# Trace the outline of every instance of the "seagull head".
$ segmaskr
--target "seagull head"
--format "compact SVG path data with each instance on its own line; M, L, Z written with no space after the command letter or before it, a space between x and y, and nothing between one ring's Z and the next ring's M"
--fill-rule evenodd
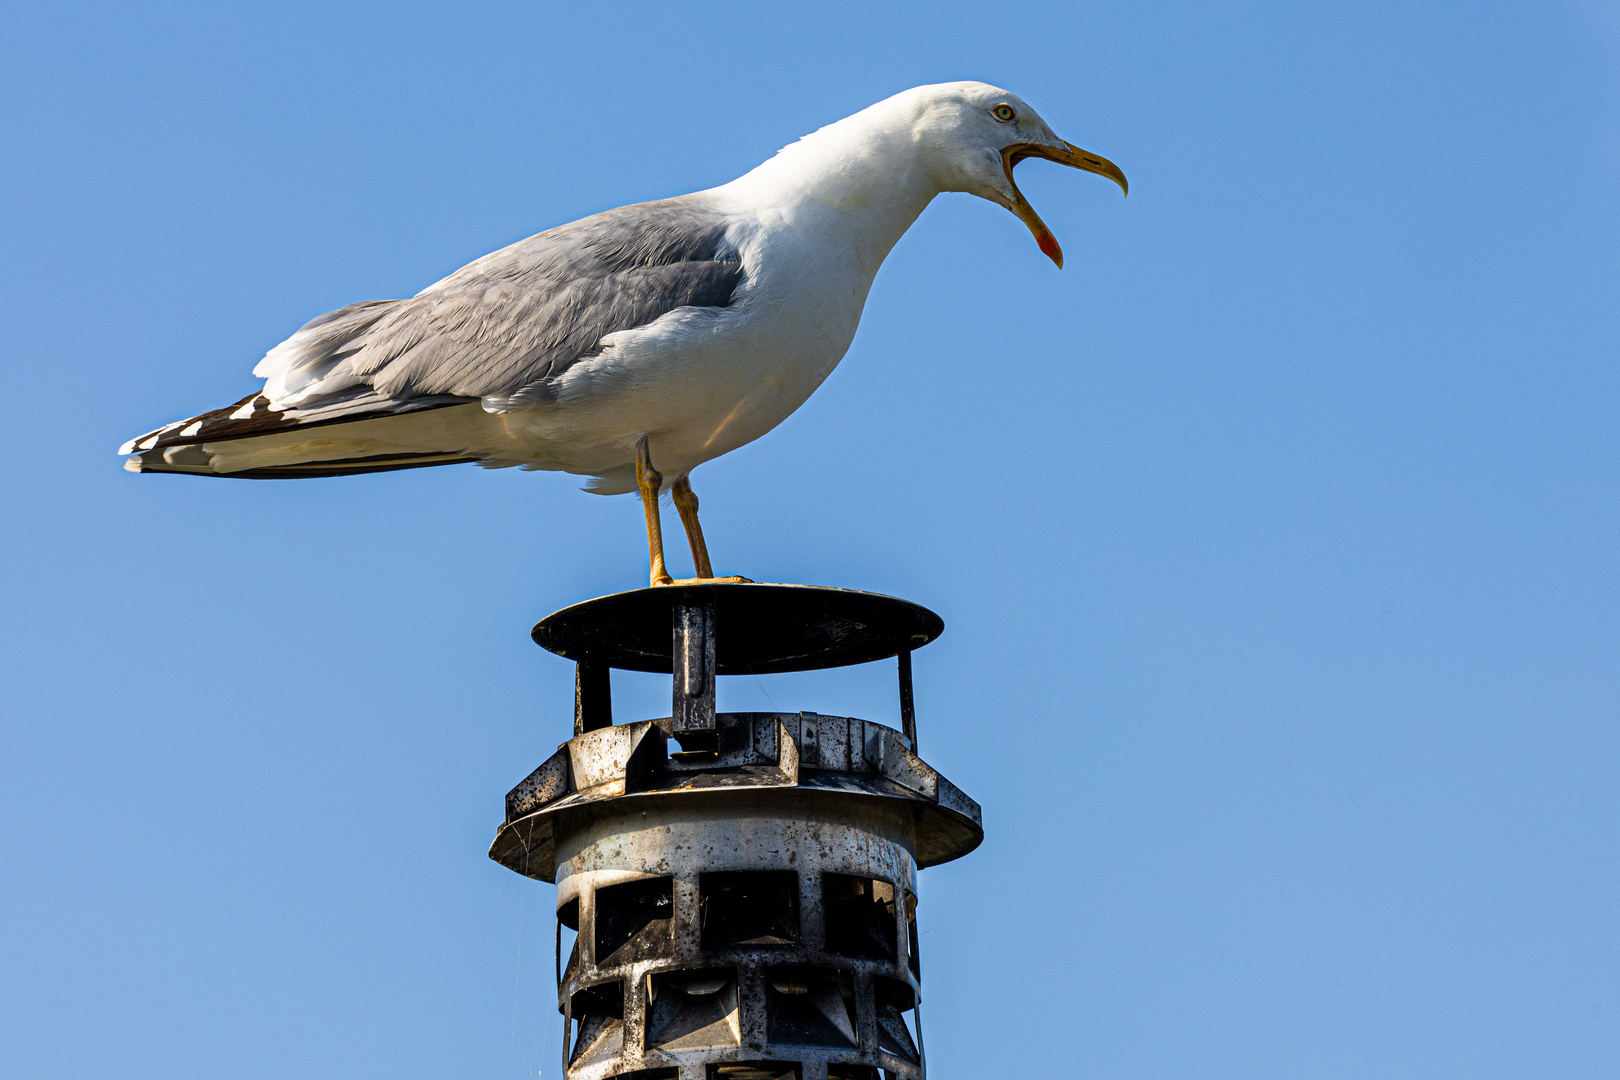
M1061 269L1064 257L1056 239L1021 192L1014 178L1014 166L1028 158L1041 158L1109 178L1128 194L1127 178L1112 161L1061 140L1032 108L1015 94L983 83L964 82L917 88L918 116L912 127L914 137L925 146L933 178L940 191L965 191L999 204L1017 215L1032 232L1041 250Z

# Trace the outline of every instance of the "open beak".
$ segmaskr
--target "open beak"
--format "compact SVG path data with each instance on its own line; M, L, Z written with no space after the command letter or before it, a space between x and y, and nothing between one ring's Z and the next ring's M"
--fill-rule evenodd
M1026 158L1038 157L1113 179L1128 196L1128 182L1122 171L1112 161L1064 142L1064 148L1056 148L1033 143L1021 143L1008 146L1002 152L1005 173L1016 199L1014 210L1032 232L1040 248L1060 269L1063 265L1062 251L1055 238L1020 191L1013 177L1014 166Z

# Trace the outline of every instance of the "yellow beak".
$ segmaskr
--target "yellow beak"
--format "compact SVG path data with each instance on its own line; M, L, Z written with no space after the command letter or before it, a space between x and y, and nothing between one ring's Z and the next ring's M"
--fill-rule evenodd
M1030 229L1040 248L1060 269L1063 265L1063 257L1061 249L1053 235L1022 194L1013 177L1014 165L1027 158L1039 157L1115 180L1128 197L1128 182L1122 171L1111 161L1065 142L1062 149L1031 143L1012 144L1002 150L1005 173L1016 197L1015 211Z

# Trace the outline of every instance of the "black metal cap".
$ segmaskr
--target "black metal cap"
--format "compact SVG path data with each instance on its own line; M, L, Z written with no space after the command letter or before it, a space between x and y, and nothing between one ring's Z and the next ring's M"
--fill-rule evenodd
M676 605L713 600L717 675L785 673L845 666L890 658L930 643L944 631L943 620L932 611L906 600L862 591L802 585L714 582L642 589L602 597L565 608L541 620L531 632L536 644L568 659L645 672L671 672L673 661L672 617Z

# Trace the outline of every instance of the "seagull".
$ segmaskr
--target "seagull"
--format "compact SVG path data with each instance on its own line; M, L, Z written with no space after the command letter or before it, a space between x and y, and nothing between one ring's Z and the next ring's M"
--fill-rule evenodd
M715 579L689 477L695 467L759 438L795 411L829 375L850 346L875 275L890 250L937 194L966 191L1009 209L1027 225L1041 250L1061 269L1062 249L1013 181L1016 163L1038 157L1111 179L1128 194L1127 178L1113 162L1063 141L1019 96L980 82L952 82L909 89L804 137L736 180L705 191L614 209L554 228L482 257L408 299L366 300L317 317L274 348L252 369L263 388L236 403L151 431L121 446L127 470L259 479L319 477L462 463L566 472L588 477L586 489L603 495L639 492L645 513L652 585L668 585L658 499L668 490L688 538L698 581Z

